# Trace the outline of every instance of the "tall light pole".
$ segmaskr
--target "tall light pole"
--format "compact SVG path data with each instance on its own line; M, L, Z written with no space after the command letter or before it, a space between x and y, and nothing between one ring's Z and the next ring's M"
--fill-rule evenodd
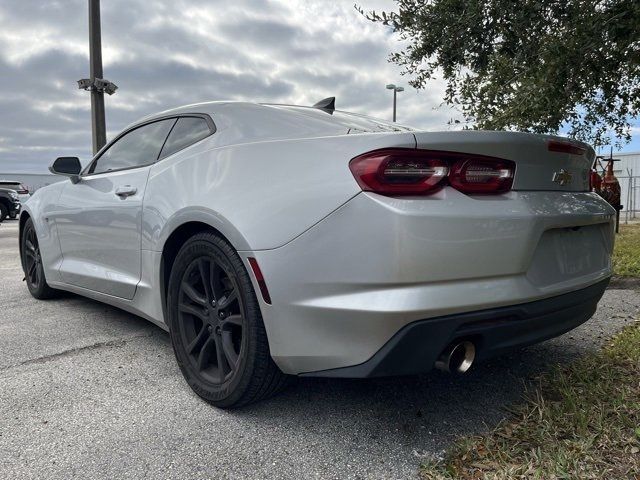
M405 91L403 87L396 86L395 84L389 84L385 86L388 89L393 90L393 122L396 122L396 113L397 97L397 93L400 92Z
M104 93L111 95L115 92L118 87L111 82L102 78L103 74L101 43L100 6L100 0L88 0L89 12L90 69L90 79L82 79L78 81L78 87L91 92L92 135L93 153L97 153L106 143L106 129L104 99Z

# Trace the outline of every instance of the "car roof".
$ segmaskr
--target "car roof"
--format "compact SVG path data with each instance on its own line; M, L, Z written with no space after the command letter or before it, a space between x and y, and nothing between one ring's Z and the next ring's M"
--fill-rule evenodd
M169 116L195 114L205 114L211 117L221 135L215 135L217 145L227 145L266 140L278 140L341 135L361 133L404 132L414 131L413 128L363 115L337 110L329 111L318 108L294 105L257 103L233 101L213 101L191 104L163 111L143 118L127 127L131 128L138 124Z

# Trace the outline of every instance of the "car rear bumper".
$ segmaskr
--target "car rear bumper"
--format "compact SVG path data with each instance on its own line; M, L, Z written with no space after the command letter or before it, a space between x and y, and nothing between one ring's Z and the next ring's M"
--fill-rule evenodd
M364 193L358 195L311 228L284 246L274 249L239 253L257 258L273 302L260 304L273 359L285 373L291 374L334 369L362 364L371 358L402 329L413 322L528 303L584 289L611 277L614 210L596 194L576 192L510 192L504 195L472 198L448 187L431 196L418 199L385 197Z
M405 326L366 362L353 366L300 374L306 376L356 378L419 374L431 370L440 354L452 343L464 340L472 341L476 348L476 359L482 360L504 353L514 348L534 344L560 335L580 325L591 318L609 282L608 278L592 286L573 292L537 301L506 307L496 308L417 321Z

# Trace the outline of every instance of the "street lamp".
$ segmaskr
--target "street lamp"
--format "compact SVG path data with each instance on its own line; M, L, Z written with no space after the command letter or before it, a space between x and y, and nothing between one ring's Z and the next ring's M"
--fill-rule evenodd
M397 97L397 93L400 92L405 91L403 87L396 86L395 84L389 84L385 86L388 89L393 90L393 122L396 122L396 109Z

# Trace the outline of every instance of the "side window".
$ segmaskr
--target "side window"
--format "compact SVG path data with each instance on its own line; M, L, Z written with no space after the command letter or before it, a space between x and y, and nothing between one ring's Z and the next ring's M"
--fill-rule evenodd
M124 135L108 148L92 165L88 173L102 173L110 171L142 166L150 164L156 161L169 132L176 121L175 119L167 119L141 126Z
M160 158L164 158L192 144L201 140L210 135L212 131L205 119L200 117L180 117L177 122L166 141L161 153Z

